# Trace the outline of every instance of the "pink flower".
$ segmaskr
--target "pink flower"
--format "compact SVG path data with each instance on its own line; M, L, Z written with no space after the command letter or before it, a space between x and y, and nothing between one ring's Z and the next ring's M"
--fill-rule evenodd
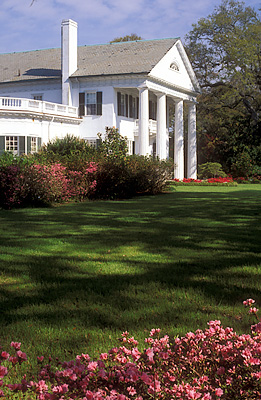
M131 387L127 387L127 392L128 390L129 395L133 396L137 393L134 387L130 386Z
M8 369L6 367L2 366L0 366L0 378L2 378L6 375L8 374Z
M134 361L136 361L140 358L141 354L138 349L139 348L133 348L131 353Z
M248 306L250 306L255 303L255 300L251 299L247 299L246 301L243 301L243 305Z
M220 367L217 371L218 376L219 375L223 375L225 372L225 368L224 367Z
M141 376L141 379L145 384L150 385L151 385L153 381L151 377L145 373L143 372Z
M223 394L223 390L220 388L219 388L215 390L215 395L219 397L221 397Z
M154 355L153 349L150 348L146 350L146 353L148 357L149 361L153 363L154 361L153 357Z
M98 363L96 362L90 362L88 365L88 370L93 371L95 371L97 369L98 365Z
M21 344L22 343L16 342L11 342L11 347L12 347L16 350L20 350Z
M251 326L252 331L256 332L257 333L261 333L261 320L258 324L254 325Z
M26 361L27 359L26 353L23 352L19 350L18 352L17 350L18 361Z
M108 354L106 353L101 353L100 355L100 359L103 360L107 360L108 358Z
M0 357L3 359L7 360L10 356L10 354L5 351L2 352Z
M87 400L92 400L93 398L93 393L89 390L87 390L85 394Z
M256 314L259 310L255 307L250 307L249 312L251 314Z

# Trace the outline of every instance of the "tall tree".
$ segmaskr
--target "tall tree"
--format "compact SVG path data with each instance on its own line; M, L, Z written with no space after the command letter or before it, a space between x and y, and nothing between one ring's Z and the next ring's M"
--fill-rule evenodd
M261 109L261 74L260 70L261 62L260 48L261 44L261 24L259 16L253 8L245 7L244 3L232 0L223 0L220 6L215 9L213 13L206 18L201 18L186 37L185 42L189 56L202 88L203 92L199 101L199 124L198 129L200 146L204 149L200 156L202 161L217 161L222 163L225 168L239 174L253 172L257 165L261 163L260 115Z
M127 35L123 37L117 37L113 39L113 40L109 42L111 43L122 42L133 41L142 40L142 38L136 34L134 33L129 34L131 35Z

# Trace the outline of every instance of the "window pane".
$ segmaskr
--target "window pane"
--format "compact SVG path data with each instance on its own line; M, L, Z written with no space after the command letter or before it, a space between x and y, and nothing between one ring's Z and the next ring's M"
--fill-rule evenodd
M88 104L87 107L87 115L96 115L96 104Z
M36 137L32 137L31 140L31 152L36 152L37 150L37 139Z
M19 153L18 152L18 137L16 136L6 136L6 151L11 151L15 154Z
M90 104L96 104L96 93L87 93L86 96L86 101L87 105Z

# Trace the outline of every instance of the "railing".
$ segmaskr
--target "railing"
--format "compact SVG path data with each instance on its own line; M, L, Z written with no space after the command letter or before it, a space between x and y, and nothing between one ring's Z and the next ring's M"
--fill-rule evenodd
M156 134L157 132L157 121L150 119L149 120L149 134L152 135ZM135 120L134 123L134 134L136 137L139 133L139 120Z
M55 115L60 115L68 117L78 117L78 108L66 105L35 100L20 98L0 97L0 109L16 111L18 110L23 111L34 111L38 113L48 114Z

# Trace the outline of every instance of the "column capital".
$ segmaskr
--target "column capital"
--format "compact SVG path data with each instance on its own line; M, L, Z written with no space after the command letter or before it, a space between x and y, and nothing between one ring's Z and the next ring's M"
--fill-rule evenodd
M142 91L146 89L149 89L147 85L145 84L143 84L139 86L136 88L140 91Z

